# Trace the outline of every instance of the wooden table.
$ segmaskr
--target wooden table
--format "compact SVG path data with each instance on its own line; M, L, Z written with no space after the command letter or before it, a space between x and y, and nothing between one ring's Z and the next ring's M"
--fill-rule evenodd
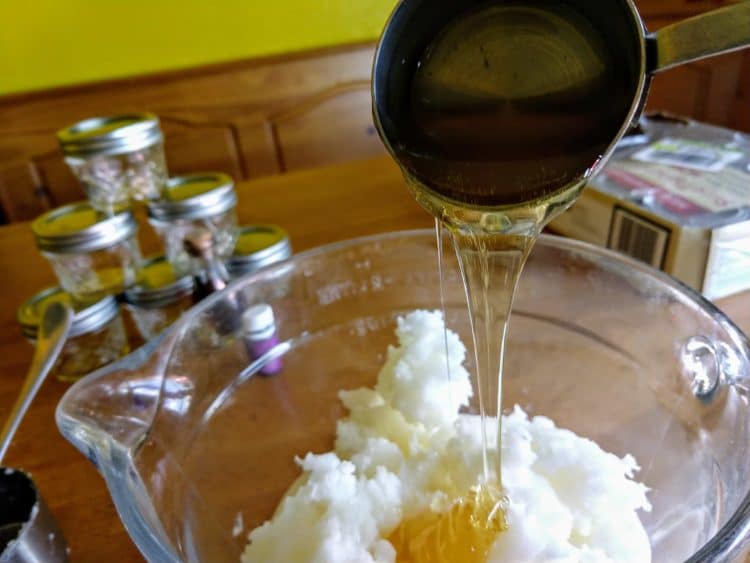
M387 157L256 180L238 185L240 223L269 222L280 224L289 231L294 249L298 251L337 240L391 230L430 227L433 221L411 198L395 165ZM30 471L61 526L71 548L71 560L81 562L114 562L143 560L119 521L103 481L90 463L59 434L54 422L54 408L68 386L50 378L43 387L21 426L4 464ZM0 228L0 332L0 419L4 418L14 400L32 356L32 348L22 337L14 315L18 305L37 290L56 283L52 271L36 250L29 225L22 223ZM750 291L717 303L745 332L750 332L750 295ZM142 245L147 252L159 249L149 229L141 229Z

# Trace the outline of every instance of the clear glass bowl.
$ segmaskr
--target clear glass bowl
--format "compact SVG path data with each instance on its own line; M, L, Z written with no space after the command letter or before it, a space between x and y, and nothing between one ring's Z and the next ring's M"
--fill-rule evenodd
M76 383L61 400L56 417L62 433L97 465L107 483L125 526L145 557L152 561L238 561L249 531L269 517L298 472L293 456L330 450L336 421L344 414L336 392L373 383L393 337L394 317L417 308L440 308L434 232L418 231L386 234L335 244L306 252L241 279L186 313L169 331L129 357ZM711 304L662 273L611 252L568 240L542 236L523 274L511 324L503 398L506 410L517 403L533 414L543 414L619 455L632 452L643 466L638 478L651 487L652 513L641 516L652 541L655 561L738 561L748 546L750 502L748 479L750 349L746 337ZM239 333L238 312L246 306L264 302L273 305L281 344L251 364ZM447 260L446 308L448 323L471 346L463 294L455 261ZM275 377L254 376L266 361L281 354L285 368ZM241 534L232 533L240 514L245 527Z

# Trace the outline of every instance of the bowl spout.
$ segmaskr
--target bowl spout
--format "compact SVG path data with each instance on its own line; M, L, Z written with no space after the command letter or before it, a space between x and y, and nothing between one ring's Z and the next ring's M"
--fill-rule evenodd
M94 372L74 384L63 397L56 410L56 421L61 433L85 455L99 469L111 463L113 450L117 449L121 453L132 454L148 431L157 410L163 382L163 368L169 356L172 338L171 333L167 332L124 359Z

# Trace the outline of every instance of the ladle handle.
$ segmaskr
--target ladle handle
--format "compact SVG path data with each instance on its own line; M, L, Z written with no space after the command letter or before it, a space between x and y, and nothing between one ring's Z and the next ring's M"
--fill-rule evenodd
M750 0L744 0L736 4L698 15L665 27L654 33L649 35L647 39L654 56L650 58L650 72L658 72L688 62L750 46Z
M67 337L73 318L73 313L70 308L58 302L51 302L42 312L35 352L26 379L8 418L0 432L0 461L2 460L21 421L32 401L60 353Z

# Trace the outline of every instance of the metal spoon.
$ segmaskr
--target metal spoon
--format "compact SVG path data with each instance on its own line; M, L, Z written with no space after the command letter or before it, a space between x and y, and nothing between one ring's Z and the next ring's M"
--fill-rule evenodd
M73 312L70 308L59 302L51 302L42 312L34 356L22 389L0 434L0 460L1 462L20 423L34 398L60 353L64 344L73 320Z
M21 471L0 467L0 563L35 563L41 561L52 563L67 561L67 545L49 510L35 486L30 476ZM51 302L42 312L34 356L22 389L0 434L0 462L4 456L19 425L32 401L59 355L71 327L74 315L70 307L58 302Z

